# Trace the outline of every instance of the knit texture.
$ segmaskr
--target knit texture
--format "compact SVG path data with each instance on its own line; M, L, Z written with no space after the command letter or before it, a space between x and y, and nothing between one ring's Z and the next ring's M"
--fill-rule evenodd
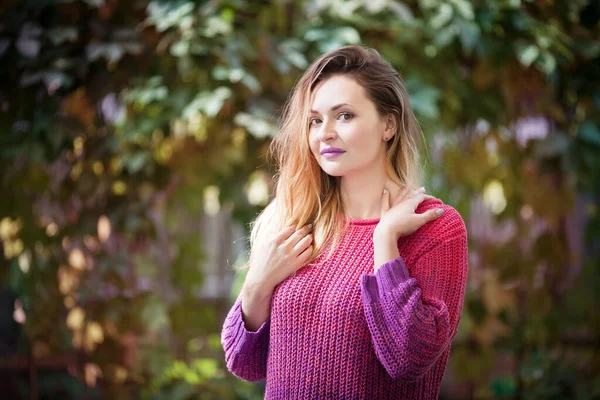
M279 284L272 295L270 318L254 333L246 329L241 310L242 296L238 297L225 319L221 337L228 369L237 376L248 381L266 380L265 399L437 399L453 339L456 334L464 301L468 264L467 234L464 222L456 210L437 199L429 199L420 204L415 213L441 207L446 211L437 220L427 223L414 233L398 240L399 257L385 263L373 274L374 253L373 232L380 219L352 220L335 253L328 260L322 255Z

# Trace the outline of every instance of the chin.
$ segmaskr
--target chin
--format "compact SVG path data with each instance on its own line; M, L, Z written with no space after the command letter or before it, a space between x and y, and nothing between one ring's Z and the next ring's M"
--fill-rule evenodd
M321 168L326 174L331 176L338 177L346 175L347 173L346 169L339 168L328 166L324 168L321 165Z
M341 177L345 175L342 173L331 173L327 171L323 171L328 175L334 177Z

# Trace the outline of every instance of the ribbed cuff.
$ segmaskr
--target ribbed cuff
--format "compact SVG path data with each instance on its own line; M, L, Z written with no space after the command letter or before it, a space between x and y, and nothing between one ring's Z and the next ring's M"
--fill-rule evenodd
M363 274L360 279L362 290L363 301L370 302L377 301L387 293L388 293L410 278L410 276L403 259L400 256L385 263L373 274Z
M237 344L237 351L242 354L255 351L255 347L265 332L269 330L270 324L270 317L261 325L257 331L249 331L246 327L243 317L241 305L242 301L240 298L236 304L233 313L233 320L232 326L234 330L233 335ZM264 345L264 342L259 344Z

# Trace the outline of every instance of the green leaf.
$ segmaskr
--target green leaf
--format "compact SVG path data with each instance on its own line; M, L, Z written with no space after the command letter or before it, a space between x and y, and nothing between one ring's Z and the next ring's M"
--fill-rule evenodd
M538 158L544 157L549 158L553 157L560 156L568 151L571 142L569 138L566 134L560 132L556 132L549 135L542 141L536 141L535 153Z
M177 57L181 57L185 56L189 54L190 46L190 42L186 40L182 40L173 44L170 49L170 53L174 56Z
M473 20L474 18L474 14L473 7L471 3L465 0L450 0L450 1L454 6L455 8L462 17L468 20Z
M590 120L585 120L580 126L578 132L578 138L581 140L600 147L600 131L597 126L594 122Z
M47 31L47 35L55 46L62 44L64 42L70 42L75 41L78 37L78 33L77 28L60 26L60 27L53 28Z
M410 94L409 98L411 105L418 116L433 119L437 118L439 114L437 103L440 96L440 91L436 88L425 84L417 78L413 76L406 78L407 88Z
M246 128L251 134L257 138L261 138L272 137L276 134L277 130L276 126L271 122L264 119L248 113L242 112L236 115L234 119L235 123Z
M219 113L225 101L231 97L232 93L231 89L227 87L220 87L211 92L207 91L199 93L191 103L183 109L182 114L185 119L190 118L195 113L199 111L204 112L209 117L214 117Z
M260 82L252 75L246 72L241 80L241 83L245 86L254 94L256 94L260 92L261 88Z
M491 384L492 390L494 394L495 398L512 398L516 391L516 385L514 377L510 376L506 376L508 377L496 378Z
M540 53L539 48L535 45L532 44L527 46L523 47L517 49L517 56L521 64L527 67L531 65L538 57Z
M479 42L480 38L480 31L479 26L475 23L470 22L466 21L459 21L456 25L459 30L459 35L460 41L464 49L470 50L474 48Z
M134 174L140 171L148 162L152 160L152 156L150 152L144 151L139 151L141 152L134 153L130 155L125 155L123 158L123 163L130 173Z
M195 7L194 3L190 2L175 1L171 2L155 1L151 1L147 6L146 10L148 17L144 23L145 25L156 26L157 31L163 32L172 27L178 26L181 22L181 20L193 11Z
M556 59L553 54L545 50L538 59L537 64L542 71L547 75L551 74L555 71L556 67Z
M286 53L286 57L290 63L300 69L305 68L308 66L308 62L306 58L302 53L295 51L289 51Z
M446 3L442 3L439 7L435 16L430 20L430 24L433 29L439 29L449 23L452 18L453 14L453 9L451 5Z
M228 21L224 20L219 17L211 17L206 20L206 25L202 32L202 35L210 38L215 37L219 35L226 35L232 32L232 26Z
M410 23L415 19L414 15L410 7L403 2L397 1L388 3L388 6L392 12L404 22Z
M169 326L169 318L166 307L166 303L156 294L152 294L147 297L144 307L141 311L141 318L145 325L149 330L157 332L158 331Z
M328 36L326 31L322 29L308 29L304 36L304 40L308 41L309 42L314 42L323 40Z
M217 370L218 366L217 360L208 358L204 358L202 359L197 359L193 361L193 369L198 372L199 375L203 378L212 378Z
M345 44L357 44L361 42L360 34L355 28L351 27L343 27L337 29L335 34L337 39L338 39Z
M184 381L180 381L174 383L171 388L171 389L168 393L168 398L174 400L188 400L195 397L193 395L197 395L197 391L196 387L189 383Z

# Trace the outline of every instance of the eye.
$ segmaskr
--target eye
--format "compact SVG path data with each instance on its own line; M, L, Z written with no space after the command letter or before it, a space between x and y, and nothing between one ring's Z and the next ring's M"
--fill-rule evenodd
M339 118L343 118L341 119L345 121L352 119L353 115L350 113L344 112L339 115Z
M321 120L317 118L313 118L309 120L309 126L312 126L320 122L321 122Z

